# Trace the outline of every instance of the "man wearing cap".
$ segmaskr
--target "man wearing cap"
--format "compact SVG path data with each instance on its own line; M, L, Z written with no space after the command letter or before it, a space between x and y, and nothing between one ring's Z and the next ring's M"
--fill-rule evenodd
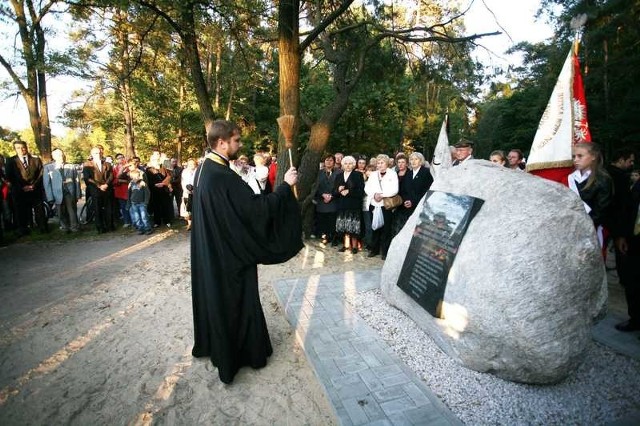
M473 159L472 153L473 151L473 142L465 139L461 139L458 143L455 144L455 150L454 157L455 159L452 166L457 166L465 162L469 159Z

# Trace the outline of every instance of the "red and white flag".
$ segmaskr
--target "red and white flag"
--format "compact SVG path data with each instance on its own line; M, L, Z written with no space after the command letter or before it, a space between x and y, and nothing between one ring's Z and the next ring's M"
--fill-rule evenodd
M452 165L451 150L449 146L449 142L447 133L448 115L446 115L441 127L441 128L436 146L434 150L434 155L431 164L431 173L434 179L444 170L451 168Z
M574 171L572 159L572 148L575 143L584 142L592 142L588 124L586 103L579 61L573 49L568 55L538 127L530 152L527 164L527 171L544 178L568 185L567 176Z

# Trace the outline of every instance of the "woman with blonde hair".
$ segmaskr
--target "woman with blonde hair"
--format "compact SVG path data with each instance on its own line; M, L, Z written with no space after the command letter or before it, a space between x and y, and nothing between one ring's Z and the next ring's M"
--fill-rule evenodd
M379 254L385 261L392 236L392 211L384 208L383 198L388 197L392 197L398 194L398 178L396 172L391 168L389 168L389 156L381 154L376 157L376 162L377 170L371 174L365 185L365 191L370 214L372 218L372 238L370 250L368 257L373 257ZM381 224L373 220L377 215L381 215L383 220Z
M492 152L491 153L489 159L490 162L503 166L505 166L507 161L506 157L503 151L501 150L496 150Z
M573 150L573 160L575 171L568 178L569 187L580 196L584 204L586 211L592 219L597 230L599 242L603 247L603 239L602 228L609 216L609 211L613 198L613 184L611 178L602 166L603 162L600 147L594 143L579 143L574 145Z

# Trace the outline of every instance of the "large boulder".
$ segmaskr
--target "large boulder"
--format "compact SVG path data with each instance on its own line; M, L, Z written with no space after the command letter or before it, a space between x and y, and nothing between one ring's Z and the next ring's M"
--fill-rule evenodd
M593 225L579 198L566 187L541 178L503 168L483 160L473 160L442 173L432 186L432 190L472 196L484 200L484 204L467 229L449 273L440 318L433 317L396 285L419 214L420 206L392 242L381 276L381 289L387 301L409 315L451 357L470 369L490 373L510 381L540 384L559 382L578 367L591 337L590 329L594 319L606 309L607 292L604 266Z

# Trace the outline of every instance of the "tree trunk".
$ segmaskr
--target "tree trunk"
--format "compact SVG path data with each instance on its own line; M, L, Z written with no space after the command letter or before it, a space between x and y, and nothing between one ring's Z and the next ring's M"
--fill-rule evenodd
M130 82L131 66L130 62L131 58L129 53L130 49L128 27L128 17L122 10L116 9L114 24L114 29L118 42L118 61L117 68L118 90L123 108L124 136L125 157L130 158L135 157L134 120L134 110L132 100L133 100Z
M236 85L232 83L231 90L229 96L228 102L227 103L227 107L225 117L226 120L230 120L231 116L233 101L235 94Z
M44 4L39 4L40 9L35 12L33 5L29 4L30 11L29 16L25 13L24 2L14 0L10 2L16 15L13 20L18 26L18 31L20 36L21 48L20 54L26 68L26 85L20 79L9 62L0 53L0 62L7 71L23 97L26 103L34 139L40 155L46 161L50 161L51 141L51 135L46 88L46 74L45 49L46 43L44 30L41 25L41 20L51 7L51 1Z
M294 165L296 164L297 156L297 137L300 96L300 73L301 55L299 43L299 10L300 4L299 0L282 0L279 4L279 17L278 21L279 41L279 91L280 115L293 115L295 119L290 140L286 141L283 132L279 132L277 152L278 166L278 172L276 180L276 185L282 181L286 171L291 166L287 151L289 142Z
M182 163L182 154L183 144L185 136L184 121L184 106L186 95L186 91L185 84L181 80L179 90L179 120L177 136L177 148L176 157L178 161L178 165Z
M209 94L201 65L195 31L195 23L193 11L193 3L189 2L181 7L181 26L182 30L181 35L185 56L191 75L197 101L204 124L206 130L215 119L215 115L210 100Z
M221 90L220 73L222 61L222 42L218 41L216 45L215 66L214 78L215 86L215 92L214 108L217 109L220 107L220 92Z
M133 106L131 100L131 90L128 79L128 78L121 82L120 86L121 98L123 106L123 114L125 126L124 133L125 157L130 158L135 157L134 126L134 115Z

